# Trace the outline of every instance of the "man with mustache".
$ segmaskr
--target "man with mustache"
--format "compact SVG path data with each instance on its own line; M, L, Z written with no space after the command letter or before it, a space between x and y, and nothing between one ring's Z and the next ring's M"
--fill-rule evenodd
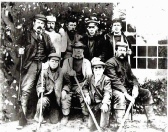
M92 74L91 65L89 60L85 59L83 54L85 46L79 41L72 45L73 50L73 54L72 57L65 59L63 65L62 69L64 77L64 83L62 91L62 97L61 101L62 105L62 109L63 117L61 121L62 124L65 125L67 124L70 112L71 104L71 100L73 95L76 95L79 99L82 111L83 116L83 120L84 122L86 121L88 116L88 112L87 108L85 104L79 88L76 81L75 81L74 77L75 75L80 84L87 101L90 102L90 99L88 91L88 87L85 86L85 85L88 81L90 78Z
M34 17L32 30L30 32L29 30L25 31L19 40L19 55L23 56L22 57L22 73L21 88L22 94L21 99L21 103L23 110L24 114L27 115L27 106L29 98L32 93L35 93L36 89L35 87L41 71L42 65L43 62L44 64L47 60L48 55L51 53L56 52L54 47L49 36L44 31L45 26L46 18L45 16L41 14L38 14L34 16ZM16 71L19 73L19 69L21 61L18 62Z
M62 54L61 53L61 45L62 47L61 42L61 35L58 33L56 33L55 28L56 21L56 17L52 15L48 15L50 16L46 16L47 21L46 24L46 28L45 33L49 35L52 43L53 43L54 47L55 47L56 53Z
M116 116L117 120L117 129L121 123L123 117L125 113L126 105L126 100L133 102L133 104L135 100L137 104L138 103L139 103L143 105L146 111L148 123L151 123L149 124L153 125L154 114L152 105L153 103L153 99L151 93L148 89L144 89L140 87L137 79L132 72L131 68L126 58L127 53L127 49L128 45L126 43L122 42L117 42L116 46L116 50L115 57L110 58L106 63L106 68L104 74L108 76L111 80L111 84L113 89L112 102L113 106L112 106L115 111Z
M64 48L66 47L65 55L63 55L64 60L65 59L68 58L72 56L72 45L74 45L74 43L78 41L82 36L77 33L77 28L76 30L77 26L77 19L75 15L71 15L67 20L66 25L66 31L64 37L65 39L63 43L65 43L64 46L65 46Z

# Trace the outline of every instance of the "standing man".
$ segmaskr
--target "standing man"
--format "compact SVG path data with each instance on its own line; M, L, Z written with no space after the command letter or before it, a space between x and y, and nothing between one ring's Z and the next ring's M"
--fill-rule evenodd
M90 99L88 91L88 87L85 86L86 82L88 82L88 81L92 74L91 65L89 60L85 59L83 54L85 46L79 41L72 46L73 50L73 54L72 57L68 58L65 60L64 61L62 71L63 69L64 77L64 85L62 91L62 101L61 99L62 105L63 118L61 121L62 124L67 124L70 112L71 103L72 95L74 94L78 97L80 102L83 115L83 120L84 122L87 120L88 112L86 105L80 92L80 90L74 78L75 75L80 84L88 102L90 102Z
M119 42L125 42L128 46L127 54L131 55L132 53L132 48L131 44L130 44L128 39L124 34L122 30L122 23L121 19L117 18L115 19L113 19L111 29L111 31L104 36L105 38L103 39L105 39L103 43L107 46L104 47L105 49L104 48L105 52L105 61L106 61L112 57L115 56L115 51L116 43Z
M43 121L44 117L45 116L47 115L49 118L51 123L57 123L59 120L60 110L60 101L61 97L62 83L63 79L62 72L60 68L60 61L61 57L60 54L56 53L51 53L48 57L48 61L49 67L41 70L44 70L42 71L38 80L37 86L36 88L38 97L39 97L37 105L36 113L34 119L37 121L39 121L40 108L41 102L41 96L40 98L41 93L44 93L44 95L42 99L42 119L41 123ZM44 114L47 110L47 114L45 115ZM43 87L42 85L43 83ZM53 114L54 113L56 114Z
M64 42L62 42L65 47L64 48L66 49L65 54L63 57L65 59L71 57L72 57L72 45L74 45L74 43L78 41L82 36L76 33L78 32L76 31L77 25L77 20L76 16L73 15L71 16L67 19L66 27L66 31L64 36L63 36L64 38Z
M20 55L23 54L22 58L21 58L23 62L22 65L22 77L21 88L22 92L21 103L23 110L23 111L26 116L27 112L27 108L28 100L30 96L31 93L35 91L36 88L35 88L37 80L41 71L42 63L45 63L47 60L48 55L53 52L55 52L55 49L52 43L51 42L49 35L48 36L45 32L44 34L44 30L46 19L46 17L45 16L41 14L36 14L33 21L33 27L31 31L24 32L21 38L19 43L20 47L25 47L23 48L19 48L19 53ZM19 62L17 67L18 69L20 65Z
M98 57L102 59L100 60L103 60L102 51L102 46L103 46L101 42L102 37L103 36L98 34L98 31L99 27L98 29L99 22L97 18L98 17L92 16L90 16L90 19L86 21L86 27L87 31L85 36L82 39L81 37L81 41L85 44L83 45L86 45L86 50L85 48L84 54L85 58L86 58L91 61L91 59L94 57Z
M109 122L110 107L111 101L111 97L112 93L111 84L110 78L103 74L103 73L105 69L105 63L100 60L100 58L98 58L94 57L91 61L92 66L93 74L90 80L89 85L90 89L89 89L91 100L91 104L93 112L97 120L100 119L100 126L102 130L106 130L106 128ZM91 116L89 116L89 123L88 125L91 131L94 130L95 126Z
M55 32L56 17L52 16L54 15L48 15L50 16L46 16L47 21L46 24L46 28L45 33L49 35L52 43L53 43L54 47L55 47L56 53L62 54L61 53L61 45L62 47L61 42L61 35L60 34Z
M144 107L146 111L147 115L147 118L149 123L153 123L154 115L152 104L153 104L153 99L151 93L148 89L144 89L140 87L136 77L133 74L130 66L127 60L126 59L127 48L128 46L126 43L122 42L117 42L116 47L116 52L115 57L109 59L106 63L105 75L106 75L111 79L111 83L113 90L113 99L112 101L114 105L113 106L116 115L118 127L120 125L123 117L125 113L126 105L126 99L132 102L136 101L137 103L141 103Z

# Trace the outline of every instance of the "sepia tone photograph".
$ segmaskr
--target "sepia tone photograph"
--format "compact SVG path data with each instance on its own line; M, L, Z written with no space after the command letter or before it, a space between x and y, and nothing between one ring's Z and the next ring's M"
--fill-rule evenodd
M154 1L154 2L126 0L126 1L115 0L111 1L57 1L39 1L25 2L21 1L1 1L0 69L0 130L3 132L68 132L160 132L164 132L168 131L167 125L167 80L168 34L168 19L165 18L168 16L168 10L166 4L166 0Z

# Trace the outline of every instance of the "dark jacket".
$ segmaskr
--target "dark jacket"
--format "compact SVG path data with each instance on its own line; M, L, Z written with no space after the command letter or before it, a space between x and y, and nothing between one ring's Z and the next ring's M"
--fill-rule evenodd
M23 47L26 49L24 50L25 52L23 56L22 69L23 74L24 72L25 74L31 64L34 58L37 51L37 37L34 31L28 31L24 33L23 34L19 39L18 43L19 47ZM45 33L43 33L42 36L44 39L44 48L45 52L44 52L46 56L43 60L40 61L44 62L48 61L47 60L48 55L51 53L56 52L54 47L52 43L51 42L49 35L48 35ZM19 68L20 66L20 61L19 61L16 67ZM18 71L20 70L18 69L17 69Z
M109 105L110 105L111 101L110 100L112 94L112 90L111 85L110 78L104 75L103 74L101 78L98 82L96 86L95 85L95 81L94 74L91 78L89 83L90 87L89 92L90 92L90 96L92 100L92 102L95 102L96 100L96 103L105 103ZM95 94L96 92L98 96L99 94L99 96L95 98Z
M92 38L89 38L87 34L83 36L84 37L79 40L83 42L83 43L86 47L84 50L84 57L89 60L90 60L94 57L100 57L102 61L103 58L102 53L103 46L104 46L102 42L103 36L102 35L98 35ZM91 53L90 54L89 41L91 40L95 41L94 42L93 52Z
M108 76L111 80L111 84L113 89L116 89L122 92L124 92L132 88L132 86L137 85L138 85L138 83L137 79L133 74L131 68L129 64L126 60L121 61L119 60L115 57L114 57L110 59L106 62L106 66L104 74Z
M54 79L50 70L50 68L46 68L48 69L44 69L43 72L43 85L45 88L45 90L44 95L48 95L52 93L53 91L55 92L56 100L59 106L60 106L60 102L61 96L62 87L63 77L62 70L61 68L57 69L56 74L56 78ZM38 94L40 94L38 90L40 89L38 88L42 86L42 71L38 80L37 86L36 88L38 96L40 95Z
M112 34L108 34L104 35L104 38L101 43L103 43L105 45L102 50L103 55L104 59L104 61L106 61L112 57L113 57L115 53L114 54L113 43L112 39L114 35L114 33L110 33ZM132 50L132 47L128 37L125 36L123 32L121 34L123 37L125 43L128 43L130 49Z

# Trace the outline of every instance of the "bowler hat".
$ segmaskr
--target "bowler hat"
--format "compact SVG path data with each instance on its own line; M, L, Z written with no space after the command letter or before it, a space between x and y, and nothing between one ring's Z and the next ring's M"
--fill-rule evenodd
M34 18L37 19L44 21L46 21L46 17L42 14L37 14L37 16L36 14Z
M52 53L50 54L49 54L48 58L55 58L53 57L61 59L61 55L57 53Z
M72 44L72 48L80 48L84 49L86 46L81 42L80 41L76 42L73 46Z
M104 66L107 65L103 62L102 62L100 58L96 57L94 57L91 61L92 66L98 65L102 65Z

